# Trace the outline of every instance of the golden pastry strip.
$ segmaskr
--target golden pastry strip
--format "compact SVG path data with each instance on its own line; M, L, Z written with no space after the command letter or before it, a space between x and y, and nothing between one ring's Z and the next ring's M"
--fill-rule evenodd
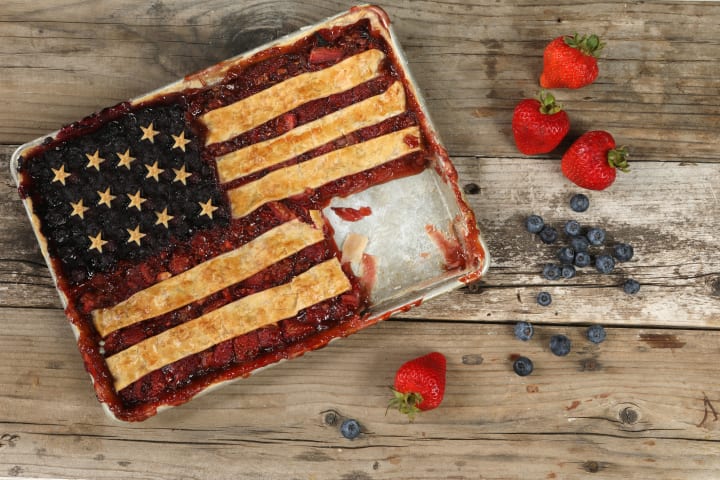
M208 112L199 118L208 129L206 145L227 140L264 123L307 102L345 91L372 79L378 76L384 55L381 51L373 49L350 57L328 68L314 72L303 73L229 105Z
M257 180L228 191L233 217L243 217L266 203L287 198L321 186L334 180L370 169L407 154L420 149L419 142L419 128L414 126L325 154L304 162L274 171Z
M323 240L323 231L298 220L292 220L272 229L237 249L218 256L136 293L122 302L112 307L93 311L93 321L102 338L118 329L171 311L198 300L241 281L308 246Z
M334 297L351 289L351 285L341 268L337 259L333 258L311 268L288 283L253 294L226 305L204 315L144 340L106 359L108 367L115 380L115 388L119 391L149 373L190 355L203 351L222 342L296 315L302 310L320 302Z
M369 98L294 129L278 137L243 148L218 158L217 165L220 182L225 183L237 178L242 177L288 160L359 129L370 126L397 115L405 111L405 93L401 83L396 82L383 93Z

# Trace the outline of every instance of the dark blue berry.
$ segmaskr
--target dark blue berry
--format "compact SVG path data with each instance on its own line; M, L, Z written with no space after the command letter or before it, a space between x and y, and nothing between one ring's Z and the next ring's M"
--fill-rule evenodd
M562 264L569 264L573 263L575 257L575 253L573 249L569 247L564 247L559 250L557 255L559 260Z
M581 251L576 253L574 261L574 265L577 267L581 268L586 267L591 263L591 256L586 252Z
M533 362L529 358L521 356L516 359L513 363L513 369L516 374L520 376L526 376L533 372Z
M598 256L595 261L595 266L598 271L603 274L608 274L612 272L614 268L615 264L613 258L609 255L603 254Z
M532 324L528 322L520 321L516 323L514 329L514 333L517 338L523 341L528 341L532 338L534 331Z
M630 260L633 257L634 251L633 247L630 245L625 243L621 243L613 246L613 254L616 259L621 262L625 262Z
M555 280L559 279L561 275L561 271L560 267L554 264L546 264L543 270L543 277L548 280Z
M561 268L561 276L566 279L570 279L574 277L576 274L576 270L574 266L570 265L563 265Z
M602 325L592 325L587 329L586 335L589 341L593 343L598 344L604 341L606 337L606 331Z
M576 194L571 197L570 204L571 209L576 212L583 212L587 210L589 206L589 199L586 195L582 194Z
M552 353L558 356L564 356L568 355L571 349L571 341L567 336L563 335L553 335L550 340L550 349Z
M587 252L589 248L589 243L586 237L581 236L577 236L570 239L570 244L571 248L577 252Z
M533 233L540 233L544 226L544 221L540 216L536 215L530 215L526 220L526 228L528 232Z
M557 230L553 227L545 225L539 234L540 238L543 242L547 244L551 244L555 242L558 238L558 234Z
M633 279L627 279L623 284L623 289L625 293L630 294L635 294L639 291L640 287L640 283Z
M552 298L550 293L548 292L542 291L537 294L536 300L539 305L544 306L549 306L552 302Z
M564 230L567 235L573 237L579 235L581 230L581 226L580 226L579 222L578 222L574 220L567 221L564 227Z
M588 230L586 236L588 240L591 245L598 246L603 244L605 240L605 232L602 228L593 227Z
M340 431L343 436L348 439L352 440L358 437L360 433L361 429L359 424L356 420L352 419L347 419L341 424Z

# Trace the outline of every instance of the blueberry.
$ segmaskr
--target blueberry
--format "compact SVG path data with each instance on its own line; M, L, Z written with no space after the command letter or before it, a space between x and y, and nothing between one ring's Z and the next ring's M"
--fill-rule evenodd
M598 344L604 341L606 337L606 331L602 325L591 325L587 330L586 335L589 341L593 343Z
M570 264L574 261L575 253L573 249L569 247L562 247L558 252L557 256L561 264Z
M574 263L575 266L580 268L587 267L591 262L591 258L589 254L586 252L580 251L578 252L577 252L575 256Z
M587 252L589 248L589 243L586 237L580 236L575 236L570 239L570 247L577 252Z
M568 355L571 349L571 341L567 336L563 335L555 335L551 337L549 345L552 353L558 356L564 356Z
M632 246L628 244L624 243L620 243L613 247L613 254L616 259L621 262L625 262L630 260L633 257L634 251Z
M640 288L640 283L633 279L627 279L623 284L623 289L625 293L630 294L632 295L637 293L638 292Z
M553 227L545 225L539 234L540 238L543 242L547 244L551 244L555 242L558 238L558 234L557 230Z
M533 233L540 233L544 226L544 221L540 216L536 215L530 215L526 220L526 228L528 232Z
M530 359L526 357L520 356L513 363L513 369L516 374L520 376L526 376L533 372L533 363Z
M572 237L576 236L580 234L581 228L579 222L578 222L574 220L567 221L564 227L564 230L566 234Z
M570 279L574 277L576 274L576 270L574 266L570 265L563 265L561 268L561 276L566 279Z
M591 245L598 246L603 244L605 240L605 231L600 228L594 227L589 229L586 235L588 240Z
M523 341L528 341L532 338L534 331L532 324L528 322L520 321L516 323L514 329L514 333L517 338Z
M537 294L536 300L539 305L544 306L549 306L552 302L552 298L550 293L548 292L542 291Z
M352 419L347 419L341 424L340 431L343 436L348 439L352 440L358 437L360 433L361 429L359 424L356 420Z
M586 195L582 194L576 194L571 197L570 204L571 209L576 212L583 212L587 210L589 206L589 199Z
M614 268L615 264L613 258L609 255L603 254L598 256L595 261L595 266L598 271L603 274L608 274L612 272Z
M548 280L556 280L560 278L561 274L561 268L554 264L546 264L543 270L543 277Z

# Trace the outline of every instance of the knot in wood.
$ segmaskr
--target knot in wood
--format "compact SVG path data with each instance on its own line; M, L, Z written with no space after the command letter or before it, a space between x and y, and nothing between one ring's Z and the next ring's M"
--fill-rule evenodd
M325 413L324 420L325 424L332 426L336 424L338 420L338 416L336 412L332 411L329 411Z
M584 470L590 473L595 473L599 471L600 470L600 466L598 462L596 461L586 461L583 465Z
M620 411L619 415L620 421L624 424L636 424L639 418L639 415L637 411L631 407L626 407Z

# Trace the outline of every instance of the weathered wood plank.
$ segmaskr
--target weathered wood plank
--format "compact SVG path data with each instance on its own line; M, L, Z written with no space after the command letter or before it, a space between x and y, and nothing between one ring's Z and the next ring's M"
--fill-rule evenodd
M609 328L608 339L597 347L582 338L583 327L539 327L530 343L514 339L511 325L389 321L295 360L289 361L138 424L119 424L106 418L94 398L66 323L60 311L3 309L4 317L12 327L0 339L0 475L111 478L121 476L142 478L223 478L242 469L243 478L272 478L287 471L291 478L422 478L546 478L577 478L596 469L605 478L706 478L720 468L716 453L720 427L710 411L704 423L705 395L712 404L720 403L720 382L708 357L716 353L720 332ZM422 413L413 425L392 411L385 416L385 407L395 368L408 358L431 350L443 351L448 359L448 384L445 401L438 410ZM549 336L560 331L569 335L575 345L569 357L554 357L546 347ZM536 371L525 379L512 373L510 356L524 353L535 361ZM352 443L338 435L338 423L350 416L362 423L363 435Z

